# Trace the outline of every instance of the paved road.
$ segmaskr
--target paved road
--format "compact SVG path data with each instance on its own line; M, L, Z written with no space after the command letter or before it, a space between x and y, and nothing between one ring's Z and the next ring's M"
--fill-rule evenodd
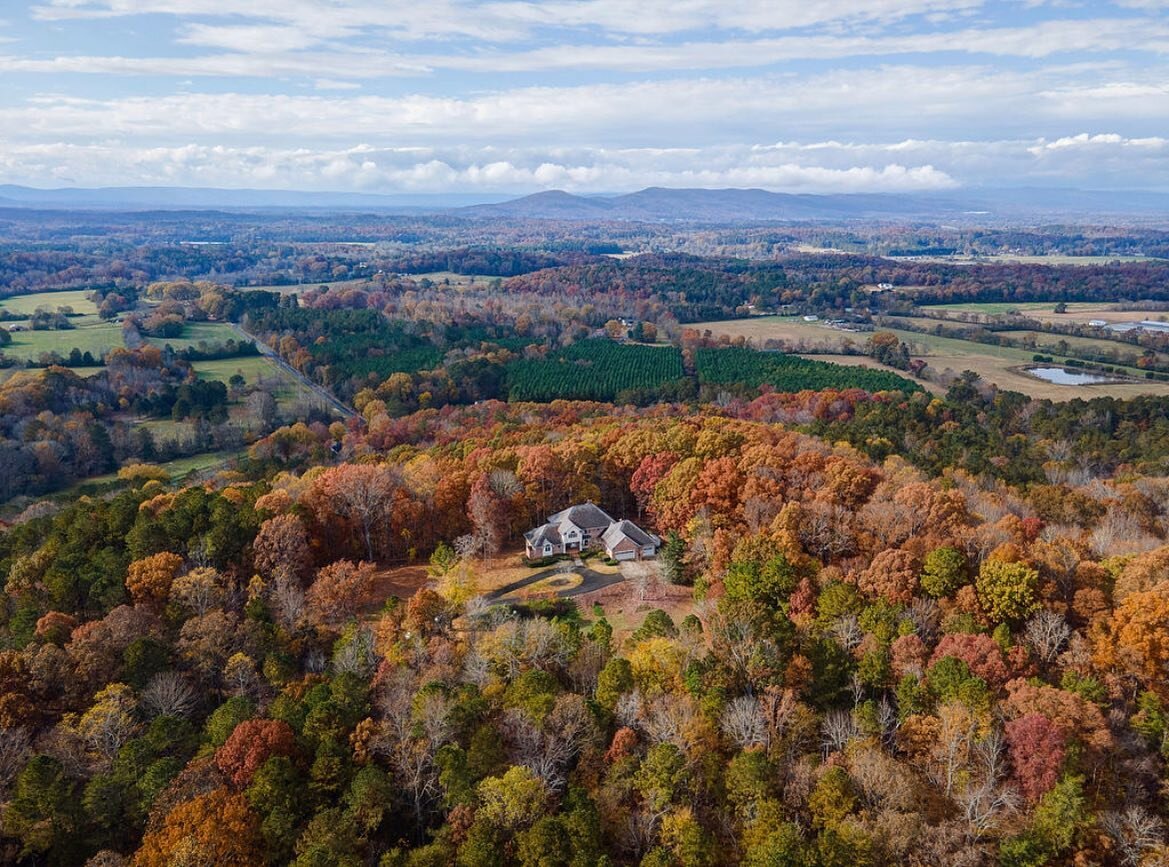
M579 574L582 580L580 584L554 592L557 597L570 597L584 594L605 588L624 581L624 576L620 572L613 574L600 573L587 568L574 567L569 573L564 573L558 568L550 568L518 580L502 587L489 594L487 599L496 600L522 589L544 579L564 574Z
M326 389L318 384L313 382L288 364L275 350L253 335L247 332L236 323L228 323L240 338L254 342L261 354L269 358L279 367L302 384L321 399L325 404L330 406L346 418L362 418L355 410L342 402Z

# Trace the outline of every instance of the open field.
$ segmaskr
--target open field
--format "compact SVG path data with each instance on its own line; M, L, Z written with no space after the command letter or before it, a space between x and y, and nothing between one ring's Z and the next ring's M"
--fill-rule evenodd
M1036 347L1052 347L1065 340L1068 346L1099 352L1114 350L1119 353L1139 356L1145 352L1143 348L1130 343L1101 337L1097 338L1091 337L1068 336L1033 330L1010 330L997 333L1015 340L1034 340ZM1169 356L1159 352L1158 361L1169 360Z
M290 379L287 374L268 358L260 355L191 362L192 366L201 380L218 380L226 383L232 375L238 373L244 377L247 384L284 383Z
M973 256L957 255L887 256L891 261L905 261L953 264L1013 264L1062 265L1093 265L1155 261L1163 261L1154 257L1130 255L1071 255L1061 254L1031 255L1003 253L999 254Z
M65 290L67 291L45 292L10 297L0 300L0 308L16 314L31 316L39 307L45 307L52 311L64 306L71 307L75 313L97 315L97 307L86 296L90 290Z
M1132 322L1144 320L1169 321L1169 311L1152 309L1144 310L1119 310L1114 303L1068 303L1066 313L1054 313L1054 302L1038 302L1016 303L998 302L930 305L922 309L952 313L968 313L989 316L1001 316L1013 311L1039 321L1055 323L1086 323L1091 320L1100 319L1109 322Z
M148 342L155 346L162 347L168 345L177 351L198 346L201 342L211 345L224 343L229 340L239 340L239 335L228 323L216 322L189 322L184 325L182 336L175 338L148 337Z
M797 316L760 316L749 318L688 324L684 327L702 332L709 331L714 335L727 335L733 338L742 336L757 343L760 349L768 338L801 343L805 351L819 351L830 352L848 343L863 345L869 337L869 333L847 332L829 327L820 321L810 323Z
M242 286L234 287L240 291L266 291L275 292L285 295L294 295L324 286L330 288L367 286L370 282L367 278L338 281L324 281L308 282L296 284Z
M222 468L240 456L241 452L233 450L211 452L181 458L157 464L170 475L171 481L180 481L195 473ZM72 496L89 487L110 484L118 481L117 471L79 481L70 487L53 495L55 497L65 497Z
M889 329L911 347L911 354L925 359L930 368L937 373L950 369L955 373L971 370L1003 389L1017 391L1036 398L1044 398L1058 401L1106 395L1124 397L1152 394L1169 396L1169 383L1143 380L1132 382L1095 385L1059 385L1045 382L1025 373L1020 369L1031 365L1034 351L987 345L898 329ZM856 364L861 360L853 357L836 358L831 349L840 347L845 341L861 346L868 339L868 334L843 332L828 327L821 322L808 323L797 317L756 317L747 319L699 323L691 327L717 335L743 336L756 341L761 347L765 340L774 338L793 342L804 356L811 350L814 358ZM829 351L824 356L815 351L822 347ZM1149 315L1137 313L1138 318Z
M1094 312L1077 310L1064 314L1056 314L1051 311L1042 311L1031 314L1037 319L1044 322L1064 322L1085 323L1093 319L1101 319L1110 323L1125 322L1138 322L1143 320L1158 321L1169 321L1169 312L1162 310L1119 310L1101 309Z
M449 285L455 287L483 286L495 280L505 278L489 275L465 275L447 271L403 275L412 280L420 282L424 279L428 279L432 283L442 285Z
M9 357L24 360L37 360L42 353L56 352L65 357L75 348L82 352L89 351L97 359L111 349L123 346L121 326L115 323L100 322L66 330L26 331L12 333L12 343L2 350Z
M1041 311L1053 312L1056 302L1044 301L1046 302L970 302L928 305L926 309L958 312L979 313L987 315L999 315L1014 311L1031 315ZM1059 315L1069 315L1074 312L1096 312L1108 309L1113 305L1106 303L1085 303L1067 303L1068 314Z

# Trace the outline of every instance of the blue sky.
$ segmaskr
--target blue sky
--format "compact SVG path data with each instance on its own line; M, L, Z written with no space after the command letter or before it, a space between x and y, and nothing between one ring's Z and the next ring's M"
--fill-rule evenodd
M411 0L0 0L0 181L41 186L170 185L410 192L626 191L646 186L758 187L795 192L896 192L992 185L1169 190L1169 0L625 0Z

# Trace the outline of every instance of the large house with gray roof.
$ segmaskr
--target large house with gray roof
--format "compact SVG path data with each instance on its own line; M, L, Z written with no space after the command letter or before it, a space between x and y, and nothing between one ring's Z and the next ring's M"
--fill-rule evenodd
M660 538L643 530L629 520L616 521L592 502L573 506L552 515L544 525L525 533L526 553L531 560L562 554L571 554L592 548L602 548L608 557L615 560L630 560L654 557L661 542Z

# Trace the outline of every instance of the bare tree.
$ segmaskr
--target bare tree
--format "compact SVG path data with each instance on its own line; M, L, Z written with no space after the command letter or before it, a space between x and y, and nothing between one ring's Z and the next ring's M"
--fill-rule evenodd
M759 745L766 745L768 733L767 721L764 717L758 700L750 696L739 696L729 702L720 717L720 727L724 733L740 750Z
M512 710L505 715L501 727L516 762L528 768L555 790L562 790L567 782L567 768L580 752L593 733L591 717L582 697L573 693L560 696L542 724L538 725L523 711Z
M1054 661L1070 637L1072 630L1062 615L1050 609L1042 609L1026 622L1024 633L1025 640L1039 658L1048 664Z
M184 675L176 671L165 671L154 676L143 691L140 698L140 705L153 716L165 716L184 717L190 714L196 704L196 693Z
M18 773L24 766L31 751L31 738L28 731L21 727L2 727L0 731L0 794L6 793Z
M1164 824L1161 819L1137 805L1133 805L1120 812L1110 812L1103 815L1100 821L1101 827L1115 842L1122 864L1132 867L1142 863L1143 855L1150 849L1164 842Z
M827 712L821 727L821 743L825 756L831 753L842 751L848 744L852 740L860 734L851 711L838 709Z

